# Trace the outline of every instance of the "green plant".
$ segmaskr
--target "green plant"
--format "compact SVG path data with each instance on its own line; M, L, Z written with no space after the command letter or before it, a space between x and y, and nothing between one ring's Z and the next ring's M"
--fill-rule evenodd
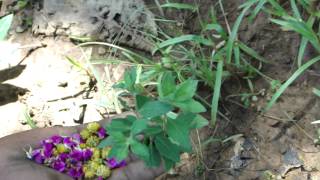
M293 31L301 35L301 41L299 49L297 58L297 62L298 68L285 83L280 86L266 106L265 111L269 110L274 104L281 95L294 80L299 76L306 70L314 64L320 60L320 56L315 57L303 64L302 60L304 56L306 48L309 42L313 47L316 50L320 53L320 31L319 27L315 30L314 26L316 21L319 20L319 11L316 10L315 5L316 1L296 0L290 0L290 4L292 12L285 10L279 2L274 0L253 0L252 3L257 3L256 7L257 11L263 10L273 16L270 19L270 21L281 26L283 30L288 30ZM301 12L305 12L306 16L304 20ZM252 15L253 17L258 13L253 13ZM271 6L265 6L269 4Z
M0 21L0 41L4 40L5 39L10 28L11 23L13 18L13 15L12 14L1 18Z
M205 112L206 110L199 102L193 99L197 89L198 80L188 79L179 84L176 84L176 79L173 73L167 71L161 72L158 78L155 92L148 91L141 80L144 74L140 68L132 68L124 74L124 81L116 85L115 88L120 88L126 90L126 96L130 95L134 99L135 103L132 110L135 114L119 119L113 119L111 123L106 125L106 129L109 135L106 139L102 141L98 147L113 146L109 156L114 157L118 160L122 160L128 156L129 151L141 158L149 166L159 166L162 158L167 170L173 167L176 163L180 161L180 153L185 152L191 152L192 148L189 135L192 129L204 127L208 124L208 121L197 113Z

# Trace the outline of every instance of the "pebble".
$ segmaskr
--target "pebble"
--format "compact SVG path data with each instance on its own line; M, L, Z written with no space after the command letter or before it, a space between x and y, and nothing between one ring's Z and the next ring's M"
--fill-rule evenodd
M22 25L20 25L16 27L15 30L16 33L22 33L26 31L27 29L27 27Z

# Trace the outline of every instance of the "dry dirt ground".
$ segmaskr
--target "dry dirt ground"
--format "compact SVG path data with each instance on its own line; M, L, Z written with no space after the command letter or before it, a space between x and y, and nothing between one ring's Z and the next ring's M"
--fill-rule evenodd
M313 67L288 88L279 101L271 110L265 113L260 112L272 95L269 84L260 77L253 80L255 92L259 92L257 101L252 102L249 109L242 106L239 98L226 98L234 94L248 92L245 82L237 77L230 78L223 86L220 110L227 116L219 120L215 129L207 128L198 133L203 141L211 137L225 138L235 135L241 135L226 143L211 143L201 149L194 155L183 155L183 161L177 170L161 177L165 179L172 179L253 180L260 179L315 180L320 179L320 149L313 143L317 136L317 126L310 123L320 118L320 101L312 92L312 88L319 85L319 67ZM102 94L96 91L96 87L86 73L78 69L66 60L65 55L72 56L85 62L85 54L67 39L62 37L49 38L32 36L29 30L23 33L12 32L11 41L26 45L38 45L42 43L46 45L35 50L25 58L21 65L8 70L0 70L0 111L2 123L0 127L0 137L17 132L29 129L29 125L25 121L24 113L30 114L38 127L43 127L57 125L75 125L84 122L101 120L106 114L114 113L115 109L111 103L108 108L100 108ZM285 81L296 68L294 64L297 54L300 39L296 34L284 31L269 22L265 14L259 14L257 19L252 23L244 21L239 33L239 39L246 43L271 62L268 64L264 64L261 71L274 79ZM194 33L199 31L196 14L182 11L181 12L165 11L166 17L177 20L181 30L187 33ZM224 6L228 20L231 25L239 14L236 7L244 1L224 0ZM201 15L206 19L210 5L217 7L217 2L212 0L199 0ZM122 67L114 67L110 69L112 82L118 81L121 77ZM29 48L25 48L17 61L26 56ZM305 58L308 59L313 56L311 48ZM179 2L194 2L194 0L179 0ZM89 54L95 50L89 49L84 50ZM218 17L224 23L223 16ZM108 94L112 96L112 92L107 90ZM154 1L148 0L148 5ZM203 92L209 90L204 87Z

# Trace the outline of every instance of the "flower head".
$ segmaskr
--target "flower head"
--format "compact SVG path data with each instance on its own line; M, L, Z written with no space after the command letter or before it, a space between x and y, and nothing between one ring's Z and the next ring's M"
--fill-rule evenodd
M108 166L109 166L110 169L113 169L123 167L127 165L126 161L122 160L124 161L117 162L115 158L110 158L112 159L109 159L106 161Z
M60 172L63 172L66 168L66 163L62 161L55 161L52 166L54 169Z

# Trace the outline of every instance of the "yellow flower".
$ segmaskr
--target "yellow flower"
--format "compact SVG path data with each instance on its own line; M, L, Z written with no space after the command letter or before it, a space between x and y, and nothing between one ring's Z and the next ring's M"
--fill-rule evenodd
M92 159L96 160L100 159L101 153L100 149L96 148L93 149L93 154Z
M59 154L67 152L68 150L65 146L64 144L58 144L56 145L57 151Z
M101 125L96 122L92 122L94 123L89 123L87 126L87 130L92 133L94 133L98 131L101 126L99 126Z
M107 158L111 150L111 148L109 147L105 147L102 149L101 156L103 159Z
M97 170L96 173L97 176L102 176L100 177L106 178L110 176L111 175L111 171L110 170L107 166L103 165L100 165Z
M84 129L80 132L81 137L84 139L85 139L89 138L91 134L88 130Z
M89 137L88 138L86 141L86 145L89 147L97 147L99 145L100 141L99 137L93 135Z

